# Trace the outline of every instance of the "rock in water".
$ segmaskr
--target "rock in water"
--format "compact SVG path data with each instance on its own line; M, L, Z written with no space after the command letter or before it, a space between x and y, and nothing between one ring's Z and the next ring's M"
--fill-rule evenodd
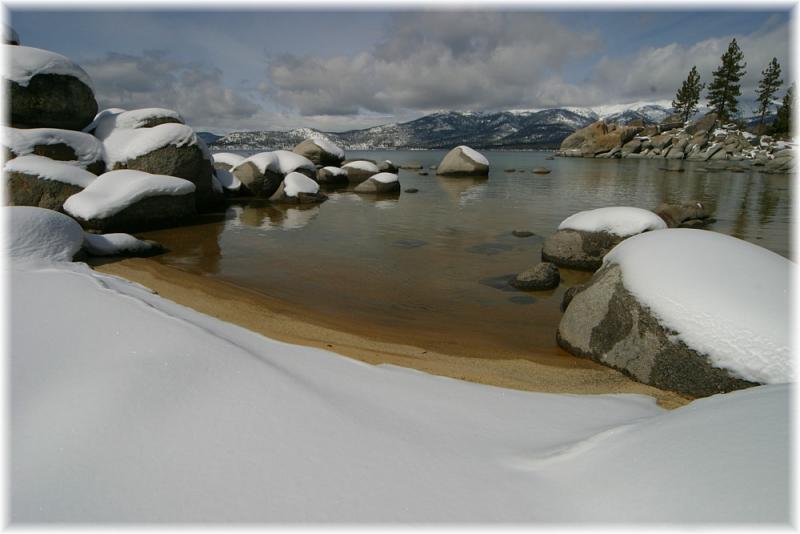
M332 185L348 184L348 177L347 170L338 167L328 166L317 170L317 182L321 184Z
M374 163L364 160L349 162L341 167L347 172L347 178L350 183L360 183L366 180L372 176L379 173L378 166Z
M241 155L233 153L212 153L213 164L216 169L220 169L230 171L237 165L244 161L246 158Z
M283 150L279 150L272 152L262 152L249 157L234 167L231 171L241 182L248 193L257 197L264 198L271 198L281 185L286 175L293 172L298 172L312 178L316 176L316 166L308 159L295 153Z
M325 201L329 197L319 192L319 186L317 182L305 175L298 172L290 172L284 179L275 193L270 198L271 201L285 204L317 204Z
M515 236L520 238L529 237L535 235L533 232L525 230L513 230L511 234Z
M24 46L2 45L10 63L4 76L8 83L10 102L10 125L17 128L57 128L71 130L80 130L92 121L98 109L94 95L91 80L84 70L64 56L45 50Z
M307 139L294 147L292 151L308 159L317 165L330 166L339 166L345 159L345 154L342 149L328 139Z
M537 291L553 289L559 285L560 277L558 270L552 263L543 262L517 275L515 279L510 282L512 286L525 291Z
M437 174L444 176L464 176L468 177L483 176L487 176L489 172L489 161L480 153L464 145L455 148L448 152L437 167Z
M791 365L788 286L793 268L791 262L765 249L723 234L701 230L672 229L638 235L622 243L607 255L603 266L569 304L558 328L557 338L559 345L572 354L589 358L622 371L643 383L693 396L705 396L761 384L783 383L792 381Z
M389 173L379 173L372 176L354 188L355 193L368 194L386 194L399 193L401 189L397 174Z
M535 174L542 174L540 175L548 174L552 171L549 171L551 170L544 167L536 167L531 171Z
M655 213L664 220L668 227L673 228L680 226L688 221L708 219L711 214L707 207L700 201L693 200L679 205L663 203L656 208Z

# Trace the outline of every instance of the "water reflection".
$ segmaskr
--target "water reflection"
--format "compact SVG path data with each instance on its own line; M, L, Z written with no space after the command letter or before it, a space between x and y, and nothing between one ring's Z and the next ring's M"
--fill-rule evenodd
M487 190L488 186L488 181L487 177L445 177L436 175L436 180L441 188L450 198L454 203L463 206L480 199Z
M320 205L309 205L287 206L277 205L264 202L254 201L253 203L230 206L226 213L226 224L229 228L254 227L266 230L280 229L287 230L295 230L305 227L320 213Z

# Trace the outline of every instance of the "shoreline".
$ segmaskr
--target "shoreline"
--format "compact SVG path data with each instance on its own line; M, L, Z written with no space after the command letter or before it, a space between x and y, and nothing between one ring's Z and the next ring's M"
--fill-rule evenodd
M571 357L559 366L545 357L537 362L535 353L521 357L493 357L479 358L438 351L352 333L355 329L346 329L306 312L291 304L228 282L166 266L151 258L125 258L118 261L102 262L90 266L99 272L117 276L144 285L163 297L200 312L280 341L323 349L373 365L389 364L447 377L501 387L528 391L569 394L642 394L654 397L660 406L671 409L686 405L691 399L636 382L617 371L586 360Z

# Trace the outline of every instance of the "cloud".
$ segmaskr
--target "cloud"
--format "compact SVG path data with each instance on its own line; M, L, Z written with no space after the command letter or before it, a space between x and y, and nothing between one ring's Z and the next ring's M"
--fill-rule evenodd
M220 127L220 123L234 127L237 121L251 117L260 111L261 106L246 95L226 86L220 69L199 64L182 62L171 59L164 51L146 51L139 55L109 53L103 58L86 62L82 65L92 78L100 108L119 107L130 109L148 107L163 107L177 110L189 124L199 127Z

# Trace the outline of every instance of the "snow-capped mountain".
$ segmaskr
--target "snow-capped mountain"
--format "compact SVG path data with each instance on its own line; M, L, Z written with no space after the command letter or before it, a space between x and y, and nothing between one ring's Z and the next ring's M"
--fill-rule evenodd
M574 131L602 118L610 122L627 123L638 118L647 123L658 123L670 114L670 109L660 103L637 103L622 106L578 107L487 112L472 112L450 111L433 113L409 122L387 124L364 129L333 133L307 128L300 128L288 131L267 131L233 132L214 142L212 146L221 150L290 149L306 138L325 138L346 149L399 148L449 148L463 143L478 148L557 148L563 139Z

